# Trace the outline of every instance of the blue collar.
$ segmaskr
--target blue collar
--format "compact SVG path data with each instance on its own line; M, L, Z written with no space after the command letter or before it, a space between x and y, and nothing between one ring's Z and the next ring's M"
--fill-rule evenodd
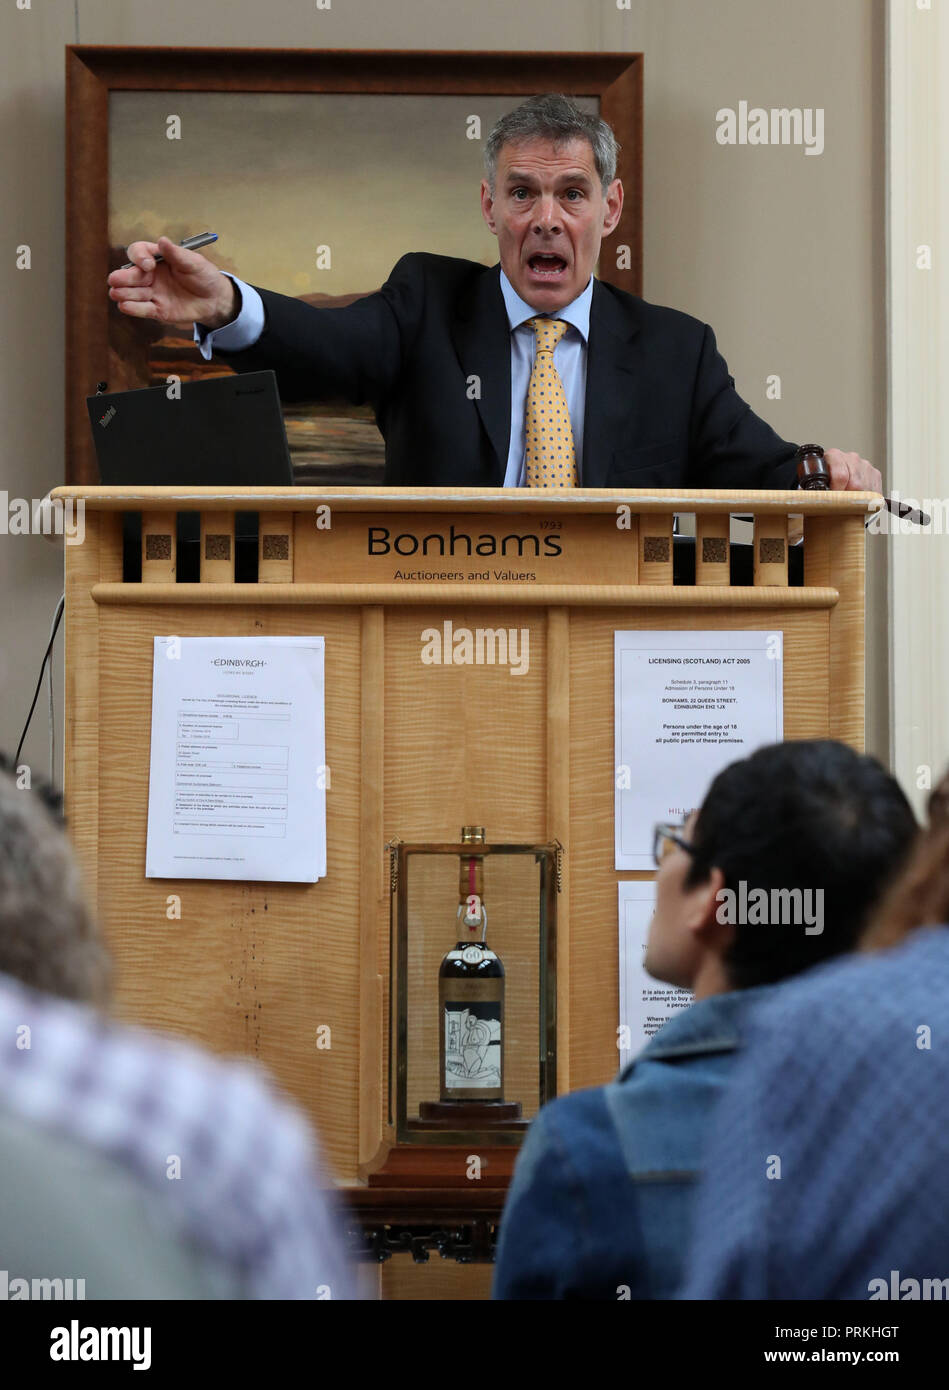
M749 1010L770 996L779 985L766 985L709 996L670 1018L619 1075L625 1078L639 1061L680 1058L698 1054L733 1051L741 1046L744 1020Z
M589 338L589 328L594 278L592 274L586 287L576 299L552 316L561 319L577 329L585 344ZM539 311L530 307L515 291L504 271L500 269L500 282L511 332L531 319L538 316Z

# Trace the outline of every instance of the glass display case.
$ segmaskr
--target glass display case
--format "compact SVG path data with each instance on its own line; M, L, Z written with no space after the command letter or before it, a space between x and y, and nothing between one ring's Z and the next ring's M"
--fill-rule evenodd
M561 848L559 844L488 844L482 827L463 827L459 842L427 844L391 843L391 923L389 1115L397 1144L517 1144L538 1108L556 1094L556 928Z

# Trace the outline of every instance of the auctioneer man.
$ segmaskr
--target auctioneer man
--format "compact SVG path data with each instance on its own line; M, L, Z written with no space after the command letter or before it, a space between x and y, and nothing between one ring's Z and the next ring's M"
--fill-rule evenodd
M602 239L616 228L623 205L623 184L615 177L617 141L605 120L582 112L564 95L533 96L498 121L486 141L480 210L499 243L500 263L493 266L419 251L403 255L380 290L344 308L320 308L244 282L164 237L128 246L132 268L109 275L110 295L125 315L176 323L193 321L203 356L217 355L238 371L273 369L285 401L331 399L371 404L386 445L386 484L416 486L793 488L795 445L780 438L737 394L710 327L679 311L654 305L593 277ZM828 449L832 487L881 491L881 474L857 454Z

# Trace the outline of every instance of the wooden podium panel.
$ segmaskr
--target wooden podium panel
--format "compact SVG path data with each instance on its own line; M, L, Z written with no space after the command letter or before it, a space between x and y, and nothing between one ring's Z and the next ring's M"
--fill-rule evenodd
M546 816L546 614L539 608L520 609L498 604L490 610L490 627L529 632L529 669L521 676L500 665L420 665L421 633L443 627L445 607L414 606L387 610L385 625L385 693L384 816L386 837L425 842L457 838L462 824L483 825L491 843L543 841ZM459 605L450 610L454 628L483 629L487 620L485 607ZM432 1081L437 1085L438 1040L435 1014L421 1024L433 1055ZM445 905L445 933L453 933L453 915L457 902L457 868ZM485 894L493 922L496 914L497 868L488 877ZM508 978L508 1014L517 1008L518 994L527 981ZM388 936L385 932L381 977L384 1003L388 1005ZM505 960L504 942L491 927L489 939ZM441 957L455 942L446 939L433 963L435 978ZM529 1078L507 1070L507 1089ZM529 1081L536 1097L536 1055ZM366 1115L367 1130L373 1133L373 1119Z
M602 653L611 650L615 629L686 629L698 626L690 615L651 611L645 615L634 610L612 609L609 613L571 614L571 675L570 860L573 891L570 902L570 1089L602 1084L615 1076L618 1008L603 1008L602 962L617 949L617 881L654 878L654 873L614 871L613 801L602 793L605 786L612 794L614 771L612 662L604 665ZM702 612L702 625L714 630L782 630L784 634L784 726L786 739L826 738L831 727L829 690L826 676L830 622L826 609L778 614L766 611L743 614L725 607Z
M99 909L117 965L117 999L122 1017L187 1035L221 1053L236 1053L264 1063L289 1093L304 1101L341 1176L355 1177L358 1085L358 956L350 934L359 909L359 727L350 715L358 701L360 665L359 612L321 609L318 629L325 637L326 756L332 780L327 796L328 863L338 866L332 877L314 885L144 878L153 635L190 637L249 633L246 618L238 609L195 606L173 615L166 604L129 609L116 605L101 608L99 628ZM314 629L310 610L271 608L251 620L252 635L302 635ZM330 1025L331 1048L316 1049L317 1027ZM76 816L70 788L70 820Z
M356 1190L387 1142L389 908L387 840L454 841L462 824L485 825L490 843L560 841L565 850L557 926L558 1091L607 1082L616 1072L618 1005L617 881L614 860L613 633L618 629L751 629L784 633L785 738L836 737L863 747L863 528L874 494L565 491L538 496L527 491L300 489L257 490L76 488L56 492L85 503L85 543L66 549L66 794L70 831L117 967L116 1013L262 1064L311 1117L338 1182ZM144 878L154 636L322 635L325 639L328 877L314 885ZM122 581L122 512L146 515L144 549L180 509L202 512L202 537L232 535L234 513L251 510L261 516L258 582L234 582L220 557L206 566L202 583L175 582L182 566L150 545L140 580ZM428 633L509 629L529 640L529 657L517 675L508 663L432 664L422 658ZM384 1267L382 1287L388 1296L485 1293L486 1274L432 1263L422 1275L401 1255ZM757 537L768 541L752 586L731 588L721 546L730 513L754 514ZM672 515L694 512L704 549L695 584L672 583ZM804 516L805 586L782 584L791 514ZM331 1047L317 1048L317 1028L330 1025Z

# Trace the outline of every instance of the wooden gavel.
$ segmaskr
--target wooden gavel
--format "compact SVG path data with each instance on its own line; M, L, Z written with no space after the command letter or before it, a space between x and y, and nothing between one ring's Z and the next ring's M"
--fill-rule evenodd
M825 459L823 447L815 444L804 444L797 449L797 479L798 487L803 490L830 490L830 471Z
M824 456L824 450L822 446L814 444L804 444L797 449L797 479L798 487L803 490L830 490L830 471ZM901 518L906 518L916 525L928 525L930 521L929 515L911 507L905 503L895 501L891 498L884 496L884 503L891 512Z

